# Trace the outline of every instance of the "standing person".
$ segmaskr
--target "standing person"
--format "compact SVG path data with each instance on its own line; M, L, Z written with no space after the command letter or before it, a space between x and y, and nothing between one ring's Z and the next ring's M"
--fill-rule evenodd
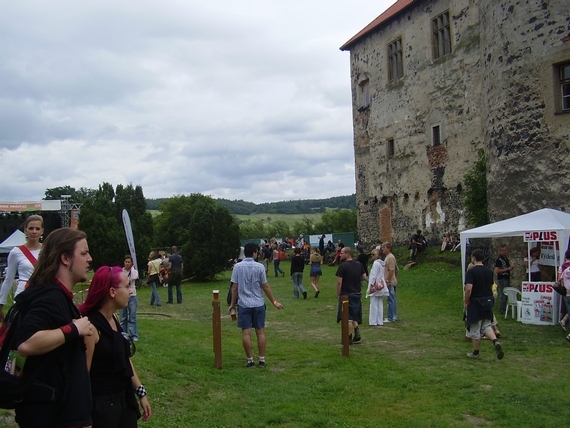
M302 284L303 273L305 264L304 258L301 254L301 248L294 248L294 255L291 260L290 272L293 284L294 299L299 299L299 290L302 294L304 299L308 298L306 290Z
M258 252L258 246L253 243L247 243L244 249L245 259L240 263L234 266L231 279L232 283L232 298L228 312L230 313L235 309L237 296L239 295L239 305L237 326L242 329L242 342L247 358L246 367L250 368L255 366L252 352L251 329L255 328L258 345L259 358L258 367L262 368L266 366L265 354L266 348L265 326L266 308L262 292L266 295L277 309L283 309L283 305L275 300L267 281L263 266L254 260Z
M120 309L121 322L121 326L124 332L128 334L131 339L135 341L139 340L138 331L137 317L138 301L136 291L136 281L139 277L137 269L133 264L132 257L127 255L124 259L123 271L127 276L129 280L130 297L127 306Z
M319 285L319 280L322 275L322 270L321 265L323 258L320 253L318 248L312 247L311 255L309 260L310 266L310 272L311 284L315 292L315 299L319 296L320 292Z
M319 252L322 258L324 259L325 253L325 245L324 241L326 237L323 233L319 239L319 247L318 245Z
M495 273L497 274L498 292L500 297L499 302L499 312L504 315L506 310L507 302L507 296L503 293L503 289L510 286L510 274L514 267L510 265L509 259L507 257L507 246L504 244L500 246L500 253L499 257L495 260Z
M159 307L161 306L161 302L160 297L158 292L158 288L160 283L160 279L159 275L161 267L162 260L159 252L157 251L150 252L149 261L147 265L148 280L152 287L150 303L151 306L155 304Z
M367 275L368 277L368 263L370 256L370 255L365 253L363 247L359 245L359 250L358 248L359 254L356 261L358 261L362 264Z
M472 252L472 262L474 266L467 271L465 279L465 293L464 302L466 313L467 336L472 339L473 347L473 351L467 354L467 358L480 359L480 345L481 339L484 335L493 342L498 360L504 358L504 352L500 343L497 339L492 327L494 301L492 292L493 276L493 271L483 265L484 255L483 250L477 249Z
M172 253L169 257L169 265L168 270L169 274L168 291L168 299L167 303L172 304L173 302L173 298L172 287L175 286L177 294L177 303L180 304L182 303L182 299L181 284L182 279L183 267L184 266L182 257L179 254L178 249L175 245L171 248Z
M162 283L163 287L168 287L169 281L169 263L170 265L169 259L170 255L168 253L164 253L161 257L161 265L159 273L162 280Z
M540 254L540 250L537 246L530 249L530 262L527 256L524 259L524 263L526 270L527 280L530 272L530 281L535 282L541 282L541 272L539 264Z
M78 283L86 281L91 258L85 232L63 227L54 231L46 238L34 271L28 282L28 286L15 300L24 314L16 336L17 352L27 358L22 376L46 386L32 389L33 399L28 396L16 407L16 422L22 427L71 427L91 425L91 398L89 374L87 369L84 337L92 334L91 323L87 317L82 317L73 302L72 288Z
M272 252L274 266L275 276L276 277L278 277L278 273L279 273L284 277L285 273L284 272L280 267L279 249L278 248L277 244L274 244L273 247L273 254Z
M42 246L40 239L44 231L44 227L43 218L39 215L31 215L24 221L24 232L26 236L26 243L20 246L13 248L8 255L6 275L4 280L0 289L0 322L4 322L3 306L7 304L7 299L17 273L18 279L17 287L14 293L14 298L23 291L26 284L32 273Z
M381 251L377 249L374 249L371 254L373 260L373 264L371 268L368 287L366 297L370 298L369 323L370 326L381 326L384 324L383 311L383 298L389 295L389 290L385 278L385 262L381 258Z
M361 341L361 336L358 325L362 324L362 308L361 299L362 295L361 290L362 286L361 281L366 280L366 274L361 263L352 259L352 251L350 247L343 247L340 252L341 263L336 272L337 280L337 295L338 301L337 322L341 322L342 306L342 301L341 296L347 296L349 300L349 339L350 343Z
M92 428L137 428L137 421L141 416L135 394L139 397L143 412L143 420L147 420L152 413L144 387L141 383L130 359L130 342L124 336L115 312L127 306L130 294L129 279L125 272L120 267L101 266L96 272L92 279L86 300L79 308L81 314L88 317L95 328L92 335L86 338L86 361L90 376L92 396Z
M393 322L397 321L397 310L396 289L398 281L397 278L397 272L398 268L396 259L391 251L392 243L388 241L382 244L382 250L385 256L384 262L385 264L385 278L388 288L389 293L387 297L388 314L388 318L383 320L385 322Z
M266 276L268 275L268 269L272 256L272 252L270 248L268 243L267 242L263 245L262 250L262 256L264 268L265 268Z

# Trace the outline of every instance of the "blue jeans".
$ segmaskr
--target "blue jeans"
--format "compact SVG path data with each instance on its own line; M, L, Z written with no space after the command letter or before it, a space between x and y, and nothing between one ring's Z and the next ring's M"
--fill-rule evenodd
M302 293L306 293L306 290L302 284L303 272L294 272L292 275L293 286L294 298L297 299L299 298L299 291Z
M172 287L176 285L177 297L177 303L182 303L181 283L175 284L173 284L169 282L168 285L168 303L173 303L173 296Z
M497 289L499 296L499 310L500 314L505 314L508 298L503 292L504 288L511 286L510 285L510 279L497 279L498 291Z
M389 293L388 298L387 296L388 314L388 320L391 321L396 321L397 319L397 309L396 304L397 306L396 295L396 286L394 285L388 285Z
M120 316L121 320L120 323L123 330L125 332L133 339L138 339L137 315L138 301L136 295L131 295L129 299L127 307L120 310Z
M284 272L280 267L280 261L279 259L275 259L274 261L274 265L275 277L278 277L278 273L284 274Z
M157 306L161 306L161 303L159 295L157 289L158 285L157 282L153 281L151 283L152 290L150 303L151 305L155 304L155 300Z

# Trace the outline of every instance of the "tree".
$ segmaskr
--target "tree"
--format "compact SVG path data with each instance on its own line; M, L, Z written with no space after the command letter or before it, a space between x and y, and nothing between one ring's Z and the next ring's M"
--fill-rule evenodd
M277 220L267 227L267 233L264 235L259 235L255 237L281 237L281 238L290 236L291 234L290 228L288 224L283 220Z
M83 187L78 190L68 185L64 186L46 189L44 200L58 200L62 199L61 195L70 195L69 202L76 203L82 203L89 198L93 197L95 193L94 189L85 188Z
M112 185L105 182L95 192L94 197L86 200L82 205L79 217L79 228L87 234L87 238L91 255L93 259L92 266L94 270L103 265L107 265L111 266L121 264L125 253L126 241L124 235L123 229L117 220L116 209L113 202L114 196L114 191Z
M219 273L225 269L228 260L238 255L240 245L239 236L240 230L238 224L227 208L219 206L212 198L199 194L192 194L188 196L176 196L168 200L160 206L162 213L155 220L155 237L158 244L164 246L177 245L184 260L184 275L198 280L212 280Z
M240 221L239 225L240 237L242 239L253 239L262 237L267 236L264 225L261 220L248 220L244 221Z
M478 227L489 223L489 218L487 196L486 163L485 151L482 149L478 149L477 152L478 159L471 170L464 175L464 180L466 187L464 194L464 201L466 212L466 218L473 227Z
M343 210L330 211L323 213L320 223L317 224L314 229L318 231L322 231L328 233L332 233L353 232L356 240L358 236L357 231L357 216L356 209L341 209Z
M94 270L103 265L121 265L125 255L129 253L122 220L122 210L127 209L131 222L137 255L138 269L145 268L148 252L151 248L152 238L152 216L146 212L146 203L141 186L133 187L131 183L125 187L118 185L115 191L111 184L104 182L97 190L93 191L93 196L84 200L79 217L79 228L86 232L91 253L93 260L92 265Z

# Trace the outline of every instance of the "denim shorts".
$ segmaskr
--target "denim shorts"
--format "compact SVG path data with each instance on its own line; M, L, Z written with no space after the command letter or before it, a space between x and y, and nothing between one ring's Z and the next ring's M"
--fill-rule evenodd
M248 329L253 328L257 329L264 328L265 325L266 307L264 304L263 306L251 308L238 307L238 314L237 327L243 329Z

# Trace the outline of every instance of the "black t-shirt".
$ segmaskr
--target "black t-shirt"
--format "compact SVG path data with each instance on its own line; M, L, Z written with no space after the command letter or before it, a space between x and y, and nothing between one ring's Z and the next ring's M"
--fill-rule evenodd
M493 274L492 270L482 265L476 265L467 271L465 281L466 284L472 284L473 286L471 294L471 297L481 297L492 296Z
M336 272L336 276L342 278L341 294L354 293L361 293L361 281L362 276L365 272L364 268L361 263L355 260L349 260L341 263Z
M369 255L364 253L360 253L357 258L357 261L361 263L363 266L366 274L368 275L368 261L370 256Z
M509 267L510 267L510 263L507 257L503 256L500 256L496 259L495 266L501 269L505 269ZM502 273L498 273L497 276L498 279L509 279L510 277L510 271L509 271Z
M291 258L291 261L290 272L292 276L292 274L298 272L302 272L304 271L305 263L304 257L300 255L296 255Z

